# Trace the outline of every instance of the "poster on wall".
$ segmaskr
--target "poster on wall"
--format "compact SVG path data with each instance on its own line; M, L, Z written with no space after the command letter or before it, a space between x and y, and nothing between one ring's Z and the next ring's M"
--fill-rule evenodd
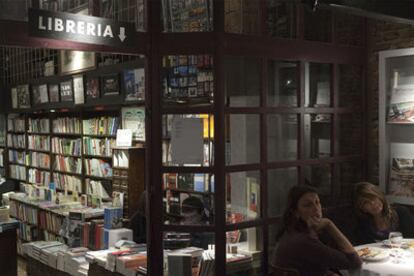
M58 102L59 102L59 85L57 84L49 84L49 99L51 103Z
M398 71L394 71L393 74L391 90L389 109L387 118L389 123L414 123L414 85L409 82L410 76L404 76Z
M144 100L145 98L145 73L144 68L138 68L140 69L135 69L125 70L123 75L124 79L125 93L125 100L127 101Z
M128 129L132 130L133 138L133 140L144 141L145 141L145 108L143 107L124 107L121 112L122 114L122 125L123 129Z
M88 77L86 81L86 95L87 99L95 99L99 98L99 78L97 77Z
M391 143L390 148L390 180L389 182L388 193L395 196L414 197L414 144L408 143Z
M65 81L60 84L60 91L61 101L64 102L69 102L73 101L73 94L72 81Z
M84 88L83 77L82 75L78 75L73 77L73 81L74 97L75 104L83 104L84 102Z
M30 108L31 104L30 103L30 96L29 85L27 84L25 85L20 85L17 87L18 101L18 108L23 109Z

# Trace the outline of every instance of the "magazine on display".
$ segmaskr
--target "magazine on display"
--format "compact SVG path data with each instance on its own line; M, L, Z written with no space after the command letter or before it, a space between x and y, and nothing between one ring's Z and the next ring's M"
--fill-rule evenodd
M414 144L408 143L391 143L390 148L390 163L390 178L389 182L388 193L395 196L414 197Z

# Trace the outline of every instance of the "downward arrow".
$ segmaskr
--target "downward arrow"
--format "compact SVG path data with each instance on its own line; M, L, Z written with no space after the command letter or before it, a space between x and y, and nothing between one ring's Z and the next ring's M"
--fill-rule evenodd
M118 36L120 39L122 43L124 41L126 37L125 33L125 29L124 27L120 27L120 32Z

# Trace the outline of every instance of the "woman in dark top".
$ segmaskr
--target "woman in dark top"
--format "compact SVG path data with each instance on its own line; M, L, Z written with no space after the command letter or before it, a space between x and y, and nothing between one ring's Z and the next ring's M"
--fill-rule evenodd
M322 218L322 211L320 202L316 191L312 187L306 186L295 186L289 191L287 206L283 216L282 227L277 236L277 246L274 259L273 264L280 267L297 269L301 276L313 276L336 275L335 270L344 269L353 269L361 267L361 260L351 244L348 240L328 218ZM330 246L328 241L332 243Z
M384 195L377 186L368 182L361 182L356 185L354 192L354 204L357 220L357 224L355 236L356 238L355 244L362 244L373 243L379 240L383 240L388 239L389 232L396 231L402 232L404 238L414 238L414 217L411 212L406 207L400 206L392 207L387 201Z

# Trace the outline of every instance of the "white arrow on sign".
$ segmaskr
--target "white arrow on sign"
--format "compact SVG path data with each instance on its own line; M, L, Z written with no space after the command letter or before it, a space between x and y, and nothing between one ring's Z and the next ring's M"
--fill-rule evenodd
M122 43L124 41L126 37L125 33L125 29L124 27L120 27L120 31L119 35L118 35Z

